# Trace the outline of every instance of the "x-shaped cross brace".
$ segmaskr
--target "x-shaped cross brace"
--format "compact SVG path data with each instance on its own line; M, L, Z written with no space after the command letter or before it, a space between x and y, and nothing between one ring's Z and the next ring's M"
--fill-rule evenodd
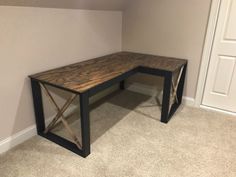
M65 103L62 107L63 108L59 108L59 107L51 94L47 88L44 84L40 84L42 89L47 97L54 107L57 113L51 122L45 130L44 133L47 133L54 127L57 122L61 121L68 133L72 138L77 147L81 149L82 147L80 142L79 139L74 132L70 127L63 114L75 99L78 96L75 94L73 94Z
M172 105L176 102L177 104L179 101L177 95L178 86L183 72L184 67L181 68L176 81L175 82L173 78L172 81L172 91L170 101L169 111L170 110Z

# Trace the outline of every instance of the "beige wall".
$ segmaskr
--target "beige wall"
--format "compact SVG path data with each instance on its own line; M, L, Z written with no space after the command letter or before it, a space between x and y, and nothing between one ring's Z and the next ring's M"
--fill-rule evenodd
M0 140L9 136L34 124L34 118L31 93L29 80L27 76L34 73L48 69L68 64L111 53L116 52L121 50L121 40L122 16L121 12L76 10L60 9L35 8L27 7L14 7L0 6L0 84Z
M210 0L136 0L130 0L127 4L126 9L123 14L123 50L135 51L160 55L184 58L188 59L189 63L187 77L187 83L185 92L185 96L195 98L196 87L201 56L204 40L204 38L207 22L210 6ZM148 83L156 83L155 79L151 80L144 76L142 78L144 81L148 79Z
M40 7L59 8L82 9L95 10L122 10L123 8L123 6L127 0L0 0L0 5L17 6L25 6Z

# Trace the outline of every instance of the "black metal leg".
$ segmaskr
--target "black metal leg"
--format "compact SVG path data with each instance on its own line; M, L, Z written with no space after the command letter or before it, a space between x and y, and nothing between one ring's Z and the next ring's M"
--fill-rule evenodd
M90 154L90 128L89 111L89 96L88 92L86 92L81 94L80 95L80 107L81 121L81 125L82 143L82 154L84 158Z
M52 133L53 132L44 133L45 127L45 122L43 106L41 88L39 82L33 79L31 79L32 90L34 107L36 120L37 130L38 134L50 140L71 151L82 156L83 157L87 157L90 153L90 130L89 107L89 96L93 95L99 91L106 88L112 84L119 83L120 89L125 89L125 83L124 79L138 71L144 73L146 73L160 76L164 76L164 83L163 96L161 118L161 122L168 123L169 120L178 108L181 103L182 99L186 72L187 64L184 67L183 72L181 76L177 90L177 97L179 101L174 103L170 108L170 101L172 82L172 72L152 69L143 67L139 67L139 70L133 70L126 75L123 75L122 78L118 78L111 81L111 82L100 85L97 88L91 89L83 93L80 93L80 103L81 125L82 147L81 149L72 142Z
M38 135L39 135L50 140L59 145L75 153L84 157L88 156L90 153L90 138L89 119L88 98L88 94L86 93L81 95L80 104L81 102L81 115L82 135L82 140L83 146L82 144L82 149L80 149L72 142L68 141L68 140L57 135L51 132L45 133L44 134L45 126L45 120L43 106L42 98L42 94L40 84L38 81L31 79L31 83L32 89L34 108L36 121L37 131Z
M120 89L123 90L125 89L125 81L124 80L120 82Z
M164 78L163 96L162 103L161 121L161 122L166 123L168 123L169 119L169 109L170 99L171 89L172 77L172 73L170 72L166 72Z
M31 84L33 99L34 109L36 121L37 133L39 134L43 133L43 132L45 129L45 120L43 106L42 97L41 88L39 82L32 79L31 80Z

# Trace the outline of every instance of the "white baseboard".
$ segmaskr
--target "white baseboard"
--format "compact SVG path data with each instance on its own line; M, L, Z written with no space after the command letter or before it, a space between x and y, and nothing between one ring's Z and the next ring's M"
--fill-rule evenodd
M5 139L0 142L0 154L5 152L9 150L19 144L23 142L36 135L37 134L36 131L36 126L34 125L32 126L31 126L17 133L12 136Z
M187 97L183 96L183 104L184 104L191 107L195 107L195 99L190 97Z
M128 85L127 89L131 91L137 92L142 94L152 96L156 96L158 92L157 88L155 88L155 87L142 84L138 83L133 83L129 85ZM184 95L183 100L183 104L187 105L188 106L194 107L195 103L195 99L190 97L185 97Z
M33 125L29 127L7 138L1 141L0 142L0 154L1 154L7 151L20 144L36 135L37 135L36 125ZM76 106L72 105L65 113L65 115L67 115L73 112L76 108ZM46 126L51 122L54 117L54 116L51 117L45 120L45 124Z

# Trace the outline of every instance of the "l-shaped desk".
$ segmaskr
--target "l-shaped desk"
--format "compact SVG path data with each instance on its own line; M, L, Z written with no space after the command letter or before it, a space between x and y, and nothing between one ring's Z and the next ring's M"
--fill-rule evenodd
M167 123L178 108L181 103L182 99L184 85L187 65L187 60L143 54L128 52L121 52L81 62L39 73L30 76L31 82L37 130L38 135L42 136L86 158L90 153L90 131L89 108L89 98L100 91L109 87L116 83L120 83L120 88L125 89L124 80L137 73L143 73L160 76L164 77L163 95L161 113L161 122ZM81 132L82 143L79 139L69 126L63 114L79 94L80 100L80 110ZM47 88L48 85L71 92L72 95L60 109ZM42 89L57 111L56 115L50 124L46 128L42 98ZM53 128L58 121L61 121L72 138L73 142L59 136L49 131ZM177 74L177 78L173 76Z

